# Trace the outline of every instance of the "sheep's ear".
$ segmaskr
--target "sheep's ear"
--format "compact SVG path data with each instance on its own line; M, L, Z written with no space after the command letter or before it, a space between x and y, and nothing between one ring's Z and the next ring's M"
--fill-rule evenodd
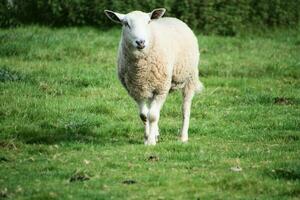
M105 13L108 18L114 22L118 23L122 23L122 22L124 19L125 15L123 14L122 14L108 10L104 10Z
M166 10L165 8L156 8L158 9L154 9L151 13L149 13L151 19L158 19L163 16Z

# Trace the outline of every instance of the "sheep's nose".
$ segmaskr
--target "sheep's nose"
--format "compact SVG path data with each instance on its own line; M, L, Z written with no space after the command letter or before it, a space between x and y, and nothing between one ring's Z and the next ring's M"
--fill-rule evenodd
M142 49L145 47L145 40L136 40L137 48Z

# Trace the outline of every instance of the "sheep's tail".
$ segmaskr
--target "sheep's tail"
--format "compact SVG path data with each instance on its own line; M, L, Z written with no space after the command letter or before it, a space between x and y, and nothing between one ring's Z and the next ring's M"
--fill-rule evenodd
M197 93L201 93L204 89L204 85L203 84L200 80L196 80L196 84L194 85L196 85L195 90L196 95Z

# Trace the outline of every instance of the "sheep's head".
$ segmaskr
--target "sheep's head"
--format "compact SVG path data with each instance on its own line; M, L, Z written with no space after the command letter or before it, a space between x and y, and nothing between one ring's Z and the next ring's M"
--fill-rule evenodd
M115 22L123 25L123 39L130 45L135 48L139 50L141 50L147 47L148 47L150 40L150 27L151 21L159 18L162 17L166 10L163 8L158 8L160 9L155 9L151 12L150 13L146 13L139 11L134 11L127 14L123 14L107 10L105 10L105 14L109 17L108 18Z

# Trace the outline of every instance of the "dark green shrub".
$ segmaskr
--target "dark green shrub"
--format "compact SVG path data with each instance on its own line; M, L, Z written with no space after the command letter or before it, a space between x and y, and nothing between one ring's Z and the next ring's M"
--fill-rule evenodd
M17 24L15 16L13 12L14 12L13 6L10 4L5 0L1 0L0 3L0 27L8 27L13 26Z
M167 16L172 16L177 17L189 24L192 28L200 30L205 33L213 33L225 35L234 35L247 28L256 28L261 29L271 27L289 27L298 25L300 18L300 0L199 0L184 0L180 1L172 0L147 0L143 1L137 0L116 0L112 1L108 0L20 0L1 0L0 5L0 27L7 27L19 24L37 23L56 26L83 25L95 25L100 27L113 25L106 17L103 12L104 8L125 13L134 10L150 11L154 8L163 7L167 8Z

